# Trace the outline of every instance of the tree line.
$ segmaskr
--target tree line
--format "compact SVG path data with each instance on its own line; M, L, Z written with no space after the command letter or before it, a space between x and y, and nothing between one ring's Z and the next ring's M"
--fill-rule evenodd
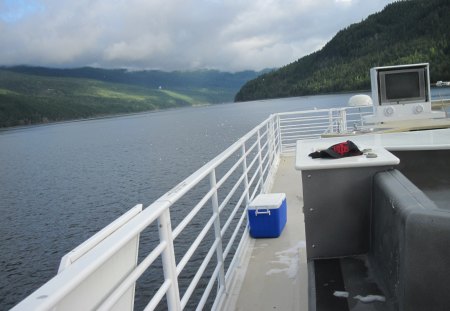
M429 62L430 66L430 74L432 81L450 80L450 0L407 0L393 2L385 7L381 12L371 15L360 23L353 24L340 31L320 50L302 58L280 69L264 74L257 78L246 83L235 96L235 101L244 101L262 99L351 91L366 90L370 89L370 76L369 71L370 67Z

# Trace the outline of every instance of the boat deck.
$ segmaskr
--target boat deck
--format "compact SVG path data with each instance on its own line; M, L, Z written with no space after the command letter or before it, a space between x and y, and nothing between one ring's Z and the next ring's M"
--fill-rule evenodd
M301 173L295 170L295 156L285 156L281 158L272 190L273 193L282 192L286 193L287 199L287 223L280 237L275 239L254 239L249 262L235 306L234 310L308 310L308 277L305 242L305 236L302 193L301 188Z

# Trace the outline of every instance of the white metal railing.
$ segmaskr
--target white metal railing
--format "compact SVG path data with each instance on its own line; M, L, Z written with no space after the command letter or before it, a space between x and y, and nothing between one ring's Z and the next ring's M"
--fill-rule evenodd
M333 135L334 134L345 134L363 126L363 116L368 115L372 113L372 107L366 107L358 108L354 107L346 107L342 108L338 108L314 110L301 111L282 113L277 114L281 138L282 154L292 153L295 150L296 140L319 138L325 134Z
M272 115L215 158L194 173L145 209L140 209L112 226L107 227L91 239L67 255L64 268L52 279L16 306L13 310L50 310L54 309L75 310L97 309L102 310L133 310L136 283L158 258L162 260L163 281L143 308L150 311L161 305L165 296L168 310L201 309L205 306L216 309L220 300L226 293L247 238L247 206L257 194L270 191L281 153L293 152L296 140L318 137L325 133L342 133L354 124L361 125L361 112L350 108L281 113ZM190 208L186 216L173 228L172 208L181 200L194 191L199 202L189 202ZM143 231L156 224L158 229L153 233L158 237L148 253L136 255L140 244L139 239ZM187 282L179 278L193 258L200 263ZM189 243L182 251L176 249L175 244L187 234ZM189 228L201 221L202 225L193 237ZM200 293L195 295L195 301L190 299L202 281ZM209 204L211 209L204 207Z

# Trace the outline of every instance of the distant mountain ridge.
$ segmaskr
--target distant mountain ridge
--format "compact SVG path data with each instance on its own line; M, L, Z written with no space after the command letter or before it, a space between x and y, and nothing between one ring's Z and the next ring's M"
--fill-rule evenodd
M337 33L322 49L302 58L291 64L247 82L236 95L235 101L244 101L262 99L348 91L365 90L370 89L369 68L377 66L418 63L426 62L430 63L430 73L432 81L442 80L446 81L450 79L450 0L403 0L389 4L381 12L371 15L360 23L353 24Z
M21 65L23 66L0 67L1 69L18 73L35 75L37 76L58 77L81 78L97 80L105 82L117 83L135 85L151 88L217 88L238 89L247 81L255 78L259 75L269 71L269 69L257 72L248 70L234 73L212 70L178 71L169 72L157 70L148 70L130 71L126 69L107 69L90 67L72 68L64 69L43 67L29 66Z
M221 103L233 101L235 94L245 82L255 77L261 73L250 71L231 73L209 70L183 72L143 71L128 71L124 69L104 69L87 67L72 69L60 69L26 66L17 66L13 67L0 67L0 127L5 127L98 117L116 114L123 114L179 107Z

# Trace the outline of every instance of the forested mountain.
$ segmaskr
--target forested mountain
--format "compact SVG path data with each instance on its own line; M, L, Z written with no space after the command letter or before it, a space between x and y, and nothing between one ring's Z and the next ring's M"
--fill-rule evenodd
M38 76L57 77L83 78L108 82L135 85L156 89L160 87L167 88L223 88L237 91L247 81L254 78L268 70L260 72L250 71L245 71L232 73L215 70L179 71L168 72L156 70L151 70L131 71L124 69L107 69L88 67L64 69L28 66L16 66L12 67L0 67L1 69L18 73L29 74Z
M450 80L450 0L408 0L397 1L386 6L381 12L371 15L363 21L352 25L340 31L320 50L302 58L278 70L263 75L246 83L235 97L235 101L241 101L346 91L366 90L370 89L370 80L369 71L370 67L426 62L430 63L430 73L432 81L445 80Z
M186 72L138 71L98 69L89 67L74 69L58 69L39 67L18 66L14 67L0 67L0 127L5 127L95 117L116 114L130 113L163 109L176 107L231 102L239 88L248 80L256 77L259 73L252 71L229 73L209 70Z

